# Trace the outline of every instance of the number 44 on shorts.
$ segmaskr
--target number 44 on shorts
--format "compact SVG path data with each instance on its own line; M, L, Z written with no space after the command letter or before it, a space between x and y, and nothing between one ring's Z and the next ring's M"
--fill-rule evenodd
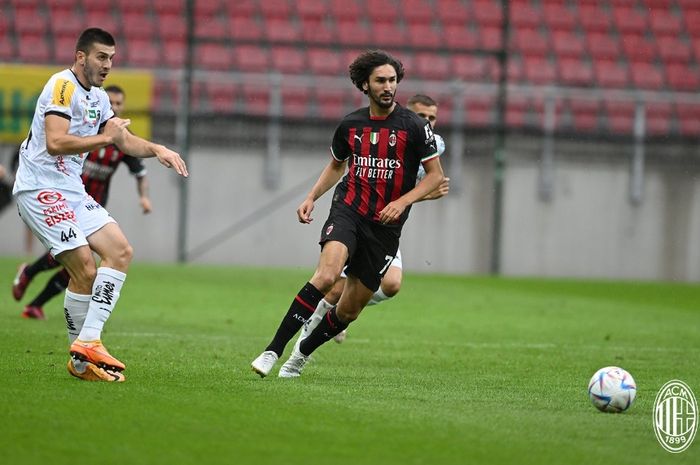
M61 232L61 241L64 242L69 242L72 238L76 238L77 236L75 232L72 228L69 228L68 232L64 231Z

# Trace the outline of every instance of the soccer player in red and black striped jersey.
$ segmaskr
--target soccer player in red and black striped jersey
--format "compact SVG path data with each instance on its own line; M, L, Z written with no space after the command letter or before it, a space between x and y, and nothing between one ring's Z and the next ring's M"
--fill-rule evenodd
M148 185L145 166L142 160L124 153L115 145L110 145L93 151L88 154L83 164L82 180L87 193L102 206L106 207L110 185L112 177L121 163L125 163L131 173L136 179L140 205L144 214L151 213L151 203L148 193ZM51 277L41 292L27 305L22 313L23 318L44 319L43 305L51 299L64 291L68 285L69 275L65 269L61 269ZM34 277L41 272L61 266L48 252L47 253L30 265L22 264L14 281L12 290L15 300L20 300ZM125 92L121 87L114 85L105 88L113 111L117 117L121 117L125 104Z
M314 202L344 177L335 190L329 215L323 227L319 243L322 247L318 267L313 275L294 298L270 344L252 363L253 370L263 377L268 375L290 340L313 313L318 303L339 278L344 265L347 279L340 301L292 353L279 372L279 377L298 377L313 351L342 331L357 318L376 290L398 250L400 233L412 205L437 188L444 179L435 139L430 124L418 115L394 102L397 86L404 75L404 68L399 60L380 49L361 53L349 67L350 77L354 85L368 96L369 105L345 116L335 131L331 148L331 160L297 211L299 221L304 224L311 223ZM427 175L416 184L418 170L422 164Z

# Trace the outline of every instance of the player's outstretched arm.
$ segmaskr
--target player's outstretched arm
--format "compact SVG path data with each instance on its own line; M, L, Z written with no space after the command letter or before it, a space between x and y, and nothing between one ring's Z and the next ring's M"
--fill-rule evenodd
M181 176L187 177L188 173L186 165L178 153L173 151L162 145L151 142L141 138L127 131L122 140L116 141L116 145L124 152L136 157L142 158L157 157L159 162L165 166L174 170Z
M420 200L418 201L431 200L435 200L443 197L449 193L449 183L450 177L444 177L438 188L432 191Z
M328 165L324 169L316 182L300 206L298 207L297 212L299 222L307 224L314 220L311 216L314 206L314 202L338 182L344 173L346 162L340 162L332 158Z

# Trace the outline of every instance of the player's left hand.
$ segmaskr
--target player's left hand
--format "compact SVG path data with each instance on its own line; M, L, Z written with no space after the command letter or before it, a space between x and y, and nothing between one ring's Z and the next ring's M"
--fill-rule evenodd
M384 207L381 211L379 215L379 219L382 224L387 224L394 223L399 220L400 216L405 211L406 206L400 199L391 202Z
M188 177L188 173L186 165L178 153L175 152L162 145L158 145L156 151L156 156L159 162L165 166L169 168L173 168L178 174L184 177Z

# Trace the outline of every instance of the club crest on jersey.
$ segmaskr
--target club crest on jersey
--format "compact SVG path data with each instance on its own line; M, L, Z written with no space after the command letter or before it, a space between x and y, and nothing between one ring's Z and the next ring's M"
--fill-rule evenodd
M379 139L379 133L375 132L371 132L370 135L370 140L371 144L375 145L378 143Z
M397 138L395 133L391 133L389 137L389 146L394 147L396 144Z

